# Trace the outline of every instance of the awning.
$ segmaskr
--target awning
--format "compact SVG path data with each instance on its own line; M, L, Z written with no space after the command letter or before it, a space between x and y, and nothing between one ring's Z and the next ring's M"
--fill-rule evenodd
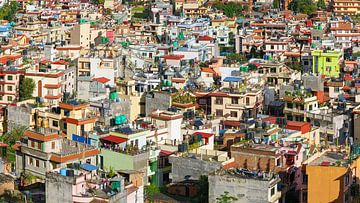
M194 135L200 134L202 137L203 138L209 138L213 136L214 134L213 133L199 132L195 132Z
M86 163L82 164L81 163L80 168L81 168L87 171L91 171L99 169L98 168L98 167L94 165Z
M116 136L114 136L110 135L105 137L99 138L106 141L112 142L117 144L122 143L127 141L127 139L125 138L120 137Z

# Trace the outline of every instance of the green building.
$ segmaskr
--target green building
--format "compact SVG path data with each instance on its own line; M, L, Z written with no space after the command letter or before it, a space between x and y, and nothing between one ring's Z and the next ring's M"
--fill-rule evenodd
M342 57L342 55L340 51L319 50L315 50L313 51L312 52L313 61L312 65L313 64L312 70L313 68L313 73L317 73L320 75L324 75L328 76L337 77L340 75L340 61Z

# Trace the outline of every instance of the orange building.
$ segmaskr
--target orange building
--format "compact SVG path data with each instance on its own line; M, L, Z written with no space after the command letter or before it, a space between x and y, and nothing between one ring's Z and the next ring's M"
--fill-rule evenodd
M353 197L351 191L355 188L353 188L359 181L359 175L360 159L356 158L351 162L347 157L347 153L331 151L324 151L315 155L305 162L306 166L307 186L307 191L303 189L302 202L334 202L332 203L352 202Z

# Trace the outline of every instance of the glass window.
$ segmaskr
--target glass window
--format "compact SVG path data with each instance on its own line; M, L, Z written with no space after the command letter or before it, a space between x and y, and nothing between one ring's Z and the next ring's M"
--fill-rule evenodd
M235 119L238 115L236 111L231 111L231 117L235 117Z
M8 75L10 76L7 76L8 81L9 80L13 80L13 76L12 75Z

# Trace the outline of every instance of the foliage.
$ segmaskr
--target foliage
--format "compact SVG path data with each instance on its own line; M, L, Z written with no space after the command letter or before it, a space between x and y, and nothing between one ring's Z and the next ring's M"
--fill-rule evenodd
M252 46L250 50L250 52L248 56L248 58L263 58L264 54L263 50L258 51L257 47L256 46Z
M0 198L0 202L19 203L20 203L24 202L22 193L20 191L16 190L5 190L3 195Z
M108 173L108 177L113 178L115 176L115 172L113 167L110 166L109 172Z
M20 101L25 101L23 100L31 99L32 97L33 92L35 89L35 83L33 79L29 78L23 78L20 84L20 88L19 92L20 96Z
M145 187L145 193L150 202L154 202L154 195L158 193L160 193L160 191L159 187L155 186L157 185L151 184L150 185Z
M6 133L2 136L1 137L1 141L11 146L15 144L17 140L18 141L19 141L28 127L20 125L14 125L11 130L11 131Z
M200 147L200 143L198 142L196 142L194 143L190 145L189 144L189 149L190 151L196 149Z
M200 202L204 203L208 202L209 190L209 185L208 178L207 176L201 175L199 179L199 184L198 182L199 187L198 202Z
M99 5L103 5L105 1L106 0L91 0L91 3L94 4Z
M213 7L217 9L217 10L221 10L226 16L231 18L235 16L241 16L243 9L242 5L239 3L232 2L226 3L226 4L219 1L216 1L213 5Z
M248 66L249 71L257 70L257 66L254 64L250 63Z
M360 57L360 52L356 52L352 54L352 55L355 60L357 57Z
M196 98L191 95L189 94L191 93L181 93L179 92L173 95L172 96L172 101L176 103L186 104L191 103L195 103L196 99Z
M280 8L280 0L274 0L273 3L273 8L277 9Z
M289 4L288 8L293 11L296 12L307 14L311 14L317 10L317 7L315 3L311 0L294 0Z
M317 8L320 9L326 9L325 1L323 0L318 0L317 4Z
M247 61L246 55L245 57L243 54L237 53L233 53L229 55L228 54L227 59L237 62L243 63Z
M236 45L235 44L235 36L233 32L230 32L229 35L229 44L232 46Z
M237 198L230 195L229 196L229 192L225 191L224 194L220 195L220 197L217 197L216 200L217 203L231 203L239 199L237 199Z
M1 8L0 9L0 20L4 20L13 21L16 13L18 9L18 3L15 1L11 1L10 3L5 5Z
M287 66L293 70L302 71L302 64L299 62L294 62L290 64Z

